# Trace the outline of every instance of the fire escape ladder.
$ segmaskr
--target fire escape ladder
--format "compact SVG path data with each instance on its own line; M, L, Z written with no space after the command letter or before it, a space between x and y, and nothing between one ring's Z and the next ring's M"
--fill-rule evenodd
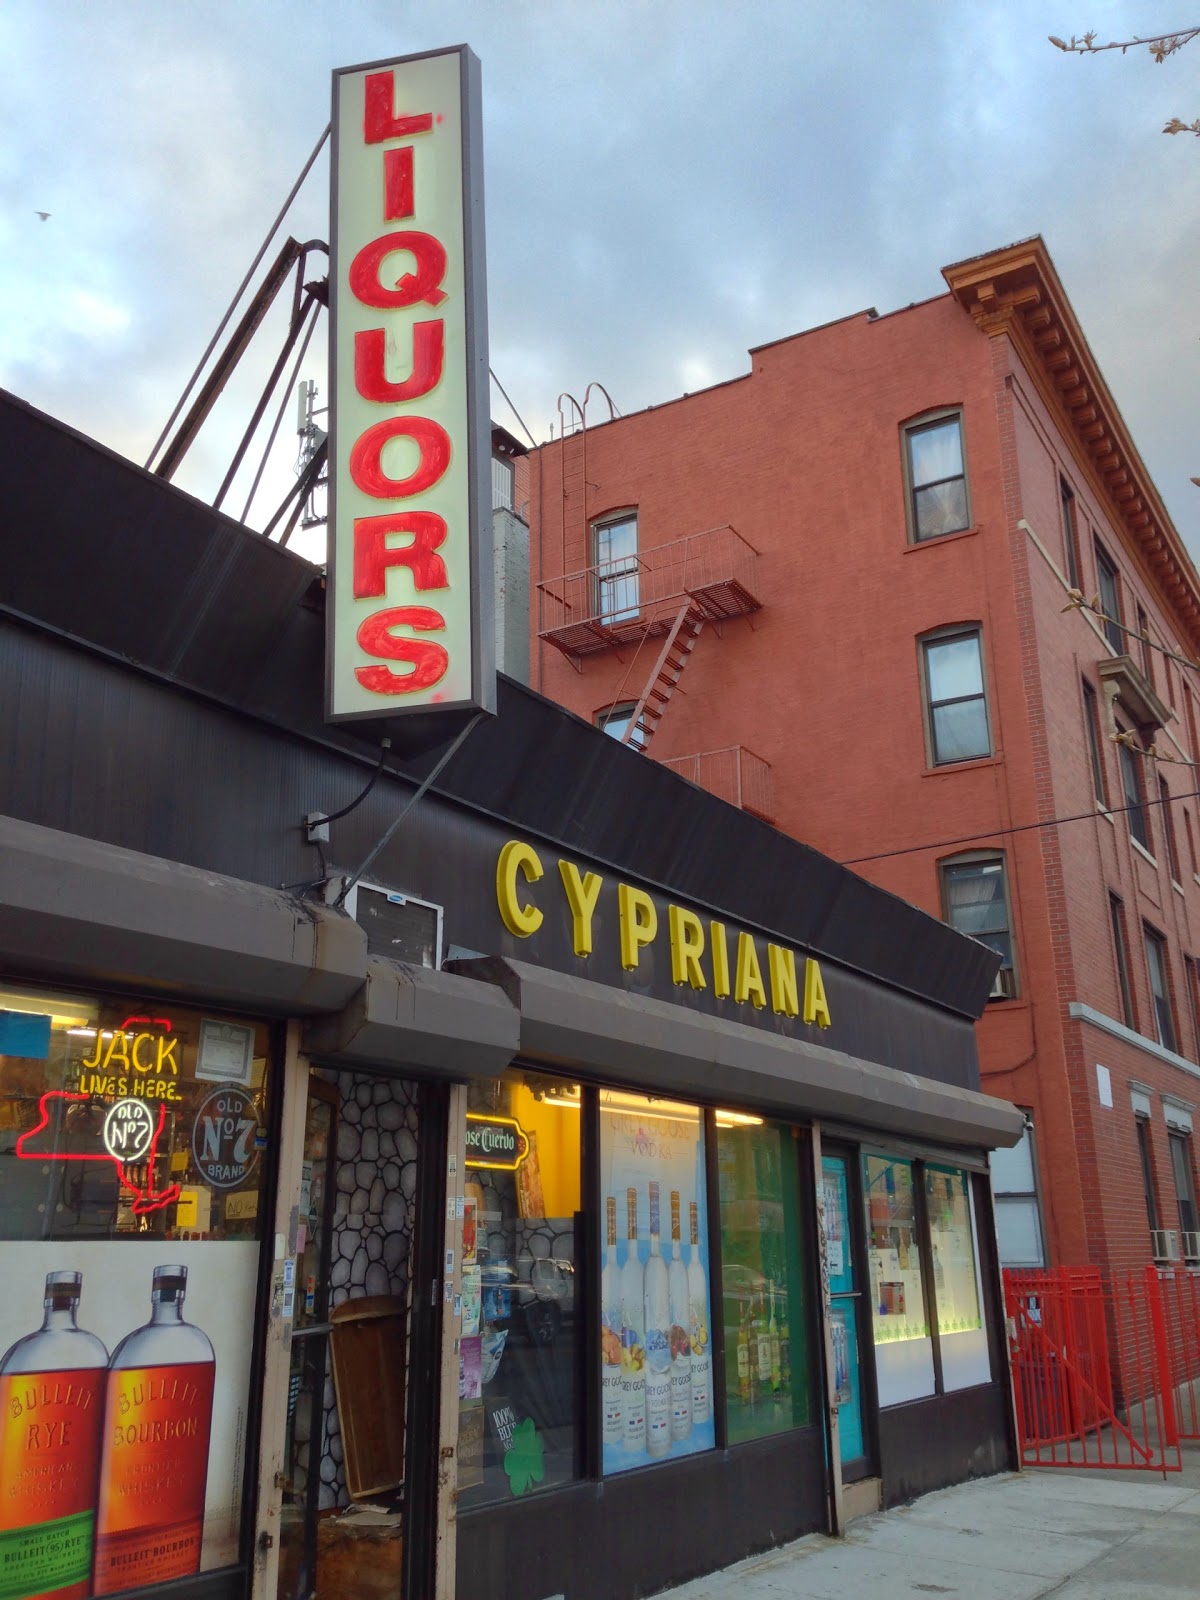
M666 636L659 656L622 737L622 743L629 744L645 752L678 685L704 623L705 618L689 597L680 608Z

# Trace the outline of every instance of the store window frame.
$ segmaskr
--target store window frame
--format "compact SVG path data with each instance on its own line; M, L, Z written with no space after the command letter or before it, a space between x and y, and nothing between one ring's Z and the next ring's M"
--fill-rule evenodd
M919 637L921 683L927 750L927 761L930 768L941 768L989 758L994 754L983 647L982 626L978 623L965 623L936 629ZM934 652L965 642L973 641L979 688L965 695L946 695L936 699L934 691ZM977 705L983 709L982 741L976 736L974 745L963 754L942 754L939 736L939 713L953 708ZM946 743L953 743L947 735Z
M65 995L95 1002L158 1012L175 1007L208 1018L264 1027L266 1060L262 1083L265 1099L264 1131L267 1144L260 1161L259 1210L253 1240L259 1247L249 1339L249 1387L245 1402L236 1558L222 1565L203 1568L190 1578L170 1581L172 1591L181 1584L198 1584L212 1600L238 1600L246 1592L255 1559L259 1492L256 1469L262 1445L263 1413L261 1398L265 1384L272 1270L271 1250L274 1204L279 1183L286 1058L286 1029L284 1023L245 1011L199 1002L193 997L157 995L149 1008L137 990L70 981L52 986L0 971L0 990L29 999L45 998L48 1003ZM152 1583L127 1591L152 1598L165 1590L166 1584ZM163 1240L162 1261L168 1260L171 1241ZM130 1240L130 1244L150 1254L146 1243ZM185 1297L184 1317L192 1321ZM117 1242L82 1239L80 1243Z
M908 539L910 544L928 544L942 538L971 530L973 526L964 411L960 405L930 411L902 426L902 454ZM923 478L918 481L914 446L921 437L947 428L951 423L956 427L959 470L939 478ZM952 489L961 484L962 510L948 519L953 524L925 533L921 533L921 496L937 490Z
M1016 943L1006 857L1003 851L971 851L944 858L937 862L944 922L1001 954L1002 962L989 995L989 1001L1015 999L1020 995L1015 949ZM951 882L957 877L966 878L972 868L979 877L998 868L1001 892L999 903L1003 909L1003 927L974 932L955 921Z

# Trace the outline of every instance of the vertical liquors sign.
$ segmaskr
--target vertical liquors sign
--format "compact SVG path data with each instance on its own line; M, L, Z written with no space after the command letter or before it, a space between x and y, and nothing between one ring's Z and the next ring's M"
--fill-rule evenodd
M330 298L331 364L328 680L329 719L390 717L407 710L495 709L494 631L479 62L466 47L440 51L334 73Z

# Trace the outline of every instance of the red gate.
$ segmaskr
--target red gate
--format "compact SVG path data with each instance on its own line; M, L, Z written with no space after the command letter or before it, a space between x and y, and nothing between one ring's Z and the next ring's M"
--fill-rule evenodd
M1170 1384L1174 1397L1179 1436L1185 1439L1200 1439L1200 1269L1184 1267L1158 1269L1166 1321Z
M1106 1279L1096 1267L1064 1267L1043 1271L1006 1270L1004 1274L1007 1323L1022 1463L1028 1465L1179 1471L1182 1465L1175 1401L1178 1363L1171 1360L1176 1340L1169 1331L1163 1288L1157 1268Z

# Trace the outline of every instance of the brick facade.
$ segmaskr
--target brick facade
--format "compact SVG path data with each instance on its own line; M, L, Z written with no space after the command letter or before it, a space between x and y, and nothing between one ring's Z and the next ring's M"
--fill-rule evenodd
M611 512L637 510L639 555L648 562L685 537L728 524L753 548L754 611L704 628L648 752L663 762L738 748L769 763L774 823L935 914L943 914L941 863L970 850L1004 856L1018 992L991 1003L978 1031L984 1084L1033 1112L1048 1262L1135 1266L1149 1258L1150 1240L1132 1096L1148 1095L1160 1227L1179 1230L1163 1096L1180 1112L1200 1097L1200 1044L1184 959L1200 953L1195 703L1200 673L1150 650L1152 690L1172 713L1154 739L1158 757L1135 755L1150 802L1166 782L1181 868L1172 882L1161 806L1149 806L1150 850L1133 842L1126 813L1098 806L1085 727L1085 682L1096 694L1108 806L1125 803L1103 664L1116 659L1099 618L1069 603L1061 483L1070 488L1084 595L1098 593L1096 539L1117 569L1123 619L1133 628L1141 611L1155 640L1192 660L1200 653L1200 586L1085 344L1045 249L1038 240L945 271L951 292L889 315L861 314L752 351L748 376L555 441L533 453L520 486L530 525L532 685L590 720L606 707L638 701L662 642L626 626L620 638L573 658L539 635L561 618L561 578L593 563L591 528ZM922 685L921 640L940 628L979 628L992 753L974 760L935 765ZM912 542L904 468L904 427L941 410L961 413L971 514L967 530ZM1163 936L1175 1028L1175 1051L1158 1049L1144 933ZM1123 903L1135 1023L1128 1033L1113 947L1110 895ZM1107 1069L1113 1106L1101 1105L1097 1065ZM1133 729L1124 677L1116 712ZM1127 650L1144 669L1142 645L1130 639Z

